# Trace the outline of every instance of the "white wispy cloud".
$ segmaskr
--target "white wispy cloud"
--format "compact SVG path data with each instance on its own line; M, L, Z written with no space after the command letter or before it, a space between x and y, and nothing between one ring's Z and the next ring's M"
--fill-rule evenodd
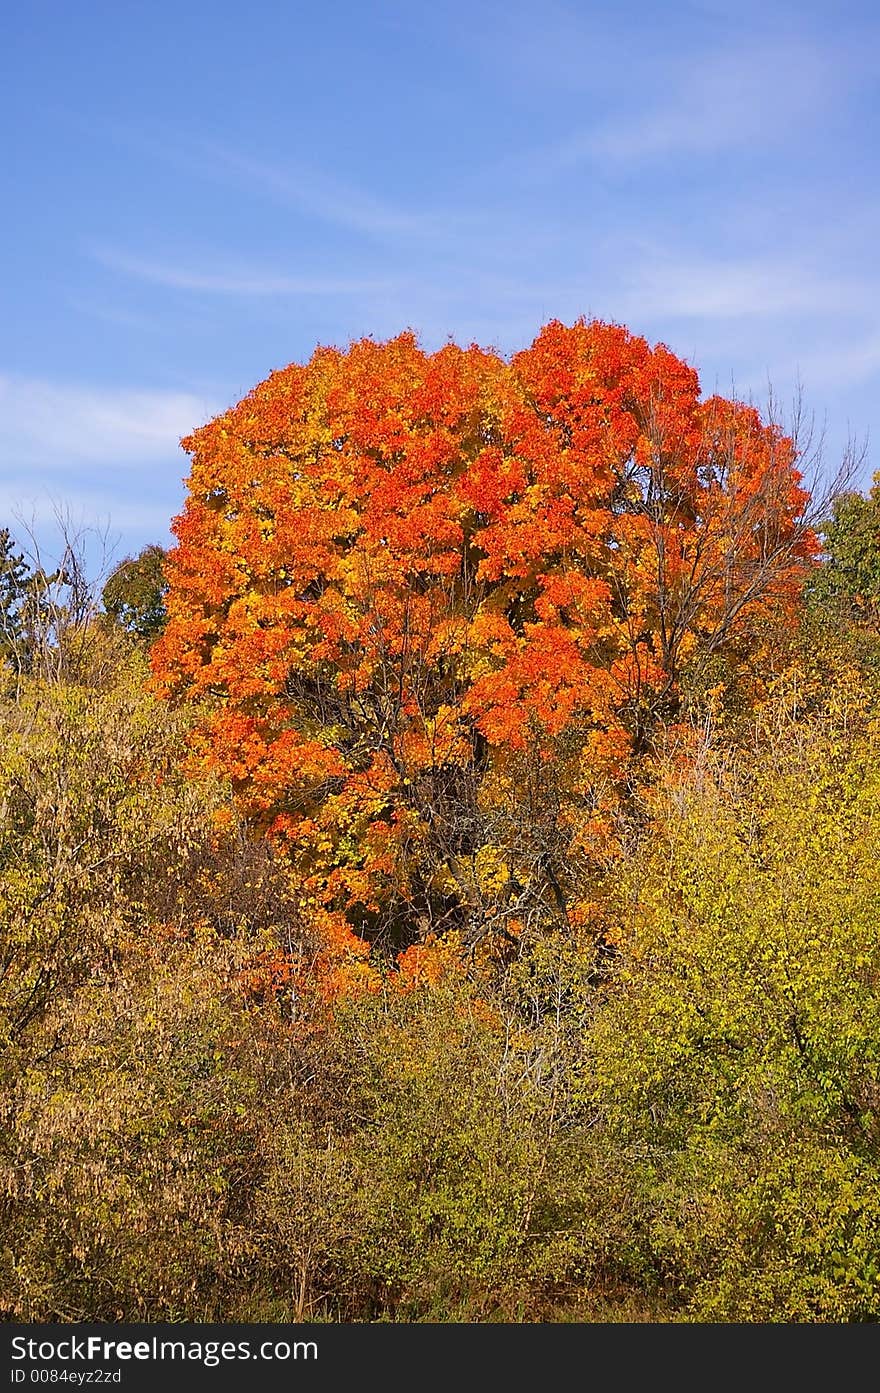
M206 141L193 147L189 158L197 160L203 174L254 186L325 221L372 235L422 235L444 225L445 217L402 208L368 190L321 173L293 156L275 161L256 160L228 146Z
M118 559L122 550L122 538L157 541L162 544L167 541L172 513L179 507L175 500L155 502L150 499L126 500L111 490L82 487L61 489L54 483L35 489L0 481L0 522L12 531L16 544L30 559L53 565L62 558L65 539L77 543L90 562L92 570L106 570L105 561Z
M756 157L812 126L839 99L844 72L850 85L857 77L859 65L848 60L844 66L832 45L801 40L757 40L725 50L688 54L686 59L667 56L662 65L663 82L660 91L650 64L643 54L636 58L637 80L623 86L628 101L622 106L614 93L604 99L605 111L590 122L530 156L530 161L545 172L557 175L589 161L626 164L650 161L659 157L704 156L747 147Z
M75 471L83 460L94 466L117 468L177 456L180 438L218 412L218 407L200 396L185 392L102 387L0 375L0 482L21 480L24 472L46 467L56 471Z
M869 289L863 277L849 277L826 267L800 264L773 257L744 259L696 258L685 260L659 260L635 261L628 272L629 282L617 298L623 314L673 319L690 318L728 318L854 312L863 307Z
M116 126L109 134L112 141L191 177L228 188L233 188L299 213L304 217L381 243L436 245L490 231L496 224L491 214L456 196L440 196L420 206L402 202L337 172L330 173L293 145L286 149L277 146L258 159L231 141L182 137L179 130L155 126L148 130ZM263 271L254 273L261 280Z
M864 336L854 336L841 343L824 344L818 349L809 349L799 356L799 367L804 376L811 380L835 385L844 384L850 386L880 378L880 333L875 332Z
M178 145L175 154L169 157L164 146L160 157L186 163L203 178L258 194L315 220L371 240L378 245L439 250L459 257L472 243L497 238L497 214L448 189L423 206L404 205L354 181L325 173L294 152L276 152L271 159L256 159L227 144L203 140L187 146Z
M58 552L61 517L65 520L64 532L81 538L91 573L98 574L123 535L128 551L150 541L168 542L170 519L181 509L187 461L178 444L181 437L217 413L219 406L195 393L108 387L0 375L0 521L11 528L20 545L36 545L44 559Z
M263 296L326 296L382 292L389 282L370 278L345 278L280 274L247 268L232 268L204 270L137 257L107 246L96 245L91 248L92 257L107 268L155 284L186 291L228 295Z

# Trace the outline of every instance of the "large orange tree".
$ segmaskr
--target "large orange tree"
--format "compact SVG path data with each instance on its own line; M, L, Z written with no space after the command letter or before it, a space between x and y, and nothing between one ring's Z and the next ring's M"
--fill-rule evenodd
M206 697L200 752L231 778L243 809L286 846L307 913L340 952L362 953L375 938L397 949L447 931L475 940L493 928L516 934L524 923L578 915L578 860L597 853L615 795L633 762L649 750L658 724L677 719L683 675L718 655L748 652L768 618L790 612L817 549L792 441L749 406L701 393L697 373L676 356L614 324L546 324L531 347L508 360L474 346L425 353L412 335L317 350L309 362L275 372L238 404L183 441L193 460L188 496L168 562L167 629L153 650L155 678L164 694Z

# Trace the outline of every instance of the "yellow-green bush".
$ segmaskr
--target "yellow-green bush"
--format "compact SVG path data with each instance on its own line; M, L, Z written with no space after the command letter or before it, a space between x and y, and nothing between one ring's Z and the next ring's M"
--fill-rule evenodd
M259 1099L259 1072L247 1066L249 1023L225 980L240 954L215 942L178 944L119 963L64 1002L53 1004L42 1049L7 1087L0 1172L2 1180L4 1306L19 1319L173 1319L221 1316L234 1260L235 1213L246 1207Z
M692 1318L740 1320L864 1320L880 1316L880 771L876 721L850 701L807 724L791 716L790 691L773 702L754 751L706 752L696 766L667 770L656 796L653 831L620 877L620 967L584 1044L589 1062L585 1085L608 1137L648 1207L641 1247L645 1273Z
M880 749L876 699L854 667L838 682L816 661L779 680L747 744L704 739L657 762L629 855L602 885L603 939L525 929L504 951L443 956L443 972L408 975L389 964L381 989L330 1006L309 988L309 954L283 862L235 820L225 788L184 775L185 718L145 693L143 657L121 645L99 681L23 678L0 704L0 1020L0 1313L10 1319L867 1321L880 1317ZM296 971L275 973L281 949Z

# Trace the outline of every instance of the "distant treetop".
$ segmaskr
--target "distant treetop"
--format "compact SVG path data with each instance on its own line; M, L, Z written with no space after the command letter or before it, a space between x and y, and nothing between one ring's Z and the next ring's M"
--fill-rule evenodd
M127 630L138 637L150 641L158 637L165 627L166 615L164 600L167 587L164 575L165 550L157 544L147 545L136 557L126 557L112 572L102 590L102 602L107 613L111 615Z

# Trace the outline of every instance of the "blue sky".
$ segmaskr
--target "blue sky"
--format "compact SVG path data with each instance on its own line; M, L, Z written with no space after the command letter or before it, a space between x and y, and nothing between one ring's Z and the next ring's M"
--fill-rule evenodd
M119 557L154 539L167 545L169 520L182 504L187 463L178 437L236 400L274 368L308 357L315 345L416 328L426 346L475 340L507 352L528 344L546 319L598 315L665 342L699 368L704 387L764 401L769 381L783 406L801 381L806 405L825 429L829 470L851 434L872 441L857 483L867 485L880 456L880 6L860 4L634 0L628 5L480 0L328 0L310 3L28 0L5 10L0 95L6 145L2 169L0 357L0 523L26 520L49 547L54 509L66 510L76 525L109 527Z

